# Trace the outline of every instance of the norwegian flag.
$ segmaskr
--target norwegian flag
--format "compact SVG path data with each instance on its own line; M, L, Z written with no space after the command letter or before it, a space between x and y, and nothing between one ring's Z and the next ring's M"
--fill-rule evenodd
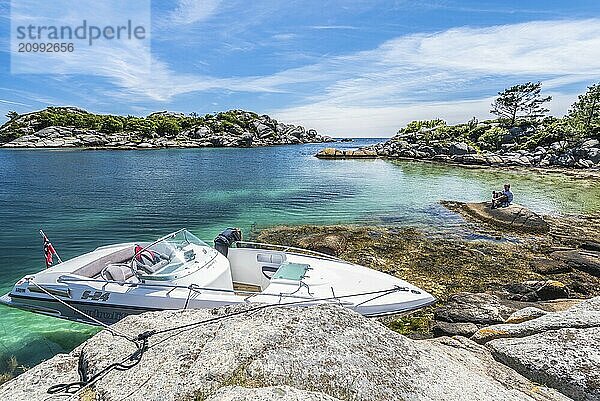
M55 254L58 260L58 261L62 263L62 261L48 238L42 230L40 230L40 234L42 235L44 242L43 247L44 251L44 255L46 267L47 268L53 265L53 257Z

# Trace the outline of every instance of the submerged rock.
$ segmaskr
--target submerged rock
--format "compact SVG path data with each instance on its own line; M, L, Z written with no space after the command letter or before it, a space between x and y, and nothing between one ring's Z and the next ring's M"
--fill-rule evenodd
M310 235L302 239L299 244L301 248L303 248L330 255L335 256L340 256L347 246L347 238L339 234L331 233L329 234L320 234Z
M330 305L310 308L270 308L237 315L211 324L200 325L191 329L150 337L149 347L138 365L126 370L112 370L93 385L91 397L97 400L159 400L204 399L214 400L247 399L281 399L348 400L515 400L568 400L557 391L537 385L495 360L486 348L462 337L420 341L409 339L388 329L376 321L337 306ZM69 355L60 355L29 370L0 388L0 399L41 401L48 398L47 389L50 385L77 380L78 365L89 377L135 350L130 342L102 331ZM249 310L242 306L211 310L190 310L155 312L127 317L112 327L132 335L151 329L157 330L200 321L228 313Z

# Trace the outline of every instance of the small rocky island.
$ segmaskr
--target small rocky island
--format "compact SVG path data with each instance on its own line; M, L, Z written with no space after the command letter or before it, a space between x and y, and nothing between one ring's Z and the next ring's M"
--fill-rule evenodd
M440 120L433 121L417 121L400 130L397 135L385 142L354 150L343 150L332 148L325 148L317 153L316 157L324 159L364 159L375 158L421 160L464 165L537 167L546 168L552 167L586 169L600 169L600 140L588 137L564 139L554 141L550 139L540 139L535 128L530 124L506 129L497 121L476 122L471 125L465 124L450 126Z
M159 112L142 117L93 114L81 109L70 107L50 107L43 110L25 114L8 113L9 121L0 127L0 146L7 148L76 148L133 149L173 148L230 147L253 147L310 143L333 142L330 137L319 135L315 130L280 122L268 116L241 110L234 110L201 116L194 113L187 115L179 113Z
M600 169L600 84L591 85L585 93L581 94L564 117L548 116L544 104L551 100L551 96L543 97L541 93L541 82L513 85L500 93L491 106L491 113L496 115L497 119L481 121L475 118L466 123L451 125L440 119L412 122L398 131L396 136L385 142L356 150L342 150L327 148L317 153L317 157L325 159L370 158L416 159L464 165L577 168L582 169Z

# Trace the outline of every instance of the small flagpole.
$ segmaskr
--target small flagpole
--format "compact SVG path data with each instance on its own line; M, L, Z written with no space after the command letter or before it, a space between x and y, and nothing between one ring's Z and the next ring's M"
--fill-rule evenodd
M62 259L60 257L53 246L52 245L52 249L54 254L57 258L59 262L59 263L63 263ZM49 239L48 238L41 228L39 231L45 241L47 241L50 243Z

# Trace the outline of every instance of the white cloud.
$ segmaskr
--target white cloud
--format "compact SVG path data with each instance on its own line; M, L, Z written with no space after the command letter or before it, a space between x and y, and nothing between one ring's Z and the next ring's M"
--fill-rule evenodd
M431 34L414 34L387 41L375 49L329 58L317 63L261 77L235 77L223 78L177 74L164 62L154 60L150 76L141 76L129 72L126 65L114 71L112 76L120 86L127 88L127 97L131 93L166 102L178 94L210 90L220 90L263 93L296 92L297 85L311 85L299 106L267 110L282 119L305 124L332 135L371 136L392 136L399 126L414 119L440 117L454 123L473 117L488 118L491 95L502 89L501 78L514 83L520 80L543 79L546 89L556 92L551 108L558 114L565 112L575 95L561 94L560 87L600 78L600 20L594 20L538 22L483 28L458 28ZM466 99L474 100L443 101L444 99Z
M421 102L417 104L412 104L382 107L354 107L350 105L344 105L334 104L327 101L285 109L274 110L267 112L279 120L303 125L329 135L339 137L389 137L395 135L399 128L414 120L426 120L436 118L441 118L452 124L464 122L474 117L482 120L493 117L489 112L493 97L486 97L481 99L438 102ZM576 98L576 94L549 93L553 98L550 108L551 114L559 116L565 113Z
M298 38L299 35L298 35L294 33L279 33L281 34L276 34L272 36L272 39L279 41L287 41L292 40Z
M499 90L496 77L509 77L515 82L521 79L541 79L546 81L546 88L555 89L561 86L593 79L600 76L600 19L589 20L538 22L482 28L457 28L431 34L413 34L390 40L371 50L326 58L322 61L301 67L281 71L268 76L218 77L176 73L167 62L152 58L152 70L148 72L139 67L139 53L130 50L113 53L103 74L124 90L114 95L124 97L134 95L157 101L165 102L180 94L212 90L264 93L288 92L298 94L297 85L304 85L306 93L300 104L323 102L344 107L385 107L435 101L450 98L473 98L477 88L486 93ZM483 87L482 79L494 82L494 88L489 82Z
M310 29L321 30L354 30L359 29L358 27L347 25L312 25L314 26L309 26Z
M452 122L463 121L473 116L484 118L488 117L490 98L507 83L541 79L545 90L554 92L552 112L563 113L575 96L564 90L566 86L600 79L600 19L580 20L540 21L480 28L462 27L434 33L405 35L385 42L374 49L324 58L318 62L264 76L219 77L177 72L166 62L153 56L150 70L144 68L145 47L118 47L107 49L97 74L106 77L119 88L105 94L121 99L166 102L181 94L210 91L293 94L297 105L265 110L281 119L306 124L331 135L386 136L394 134L398 127L413 119L440 117ZM189 24L207 19L217 12L218 2L181 0L170 18ZM87 67L79 58L61 59L63 68L85 72ZM335 29L334 26L321 26L314 29ZM280 40L292 38L280 33Z
M2 99L0 99L0 103L12 105L23 106L28 107L32 106L30 104L26 104L24 103L18 102Z
M331 80L320 94L301 105L268 111L282 119L306 124L331 135L368 136L392 136L400 126L414 119L444 118L450 122L464 121L473 116L487 119L492 98L486 97L502 89L502 82L518 83L523 80L542 80L546 91L554 97L550 107L554 114L559 115L565 112L577 96L562 89L570 84L585 83L600 79L600 19L573 21L548 21L482 28L457 28L432 34L416 34L393 39L372 50L334 58L306 68L283 72L265 80L284 82L297 80L301 76L314 76L316 81L324 78ZM455 101L445 101L441 99L460 99Z
M540 21L483 28L457 28L430 35L419 34L393 40L380 47L385 55L384 61L393 63L399 58L403 58L412 64L427 67L456 69L460 70L502 74L573 74L592 73L597 74L600 63L600 19L569 21Z
M176 8L172 12L169 19L171 23L178 24L191 24L203 21L211 17L218 12L221 1L219 0L178 0Z

